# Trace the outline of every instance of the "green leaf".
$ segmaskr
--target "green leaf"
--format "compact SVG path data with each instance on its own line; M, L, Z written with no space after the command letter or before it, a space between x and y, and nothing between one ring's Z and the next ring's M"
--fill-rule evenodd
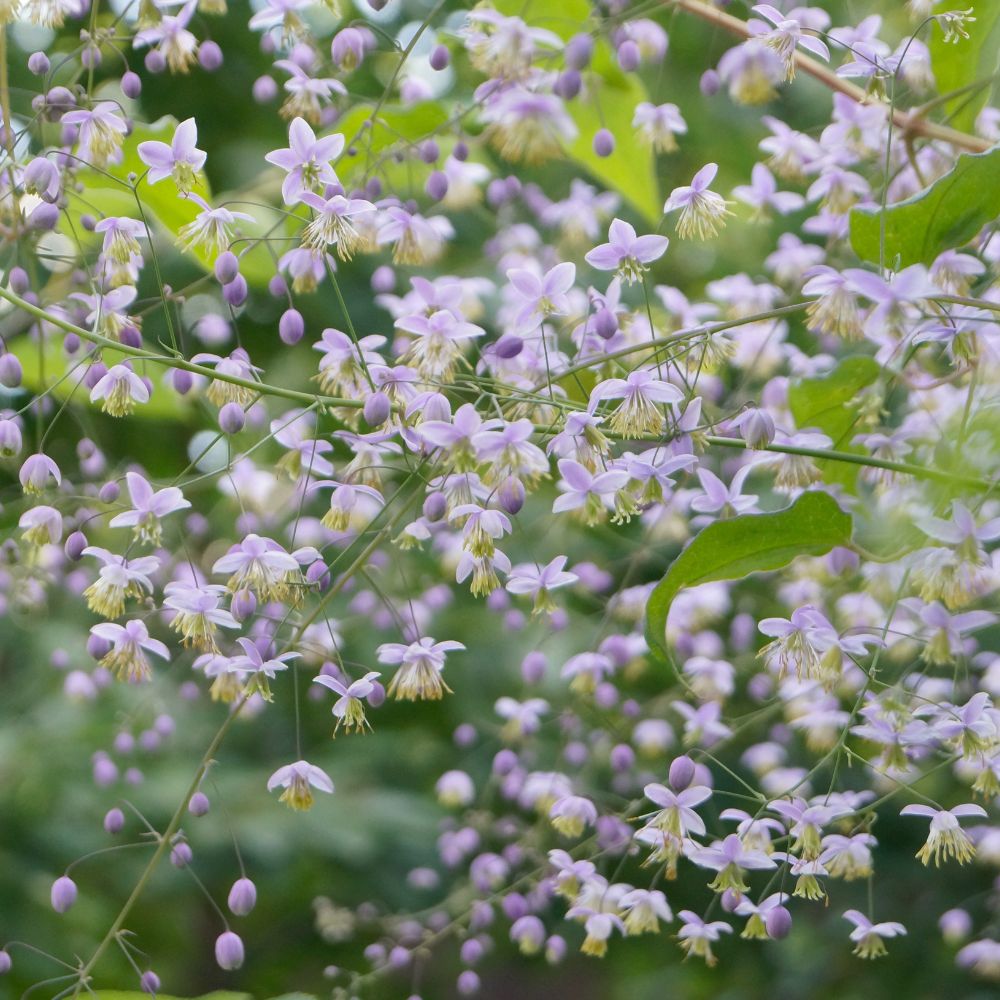
M531 26L548 30L566 40L577 34L588 30L590 26L591 4L586 0L493 0L490 6L506 16L518 16Z
M752 573L781 569L798 556L817 556L850 542L852 520L827 493L815 491L803 493L790 507L776 513L749 515L714 522L698 534L671 564L669 570L651 594L647 606L646 638L651 649L668 659L665 631L671 601L681 589L713 581L740 579Z
M979 113L989 100L995 88L995 80L988 79L997 72L1000 53L1000 1L990 0L990 2L977 2L974 6L975 19L964 26L970 38L951 43L944 42L944 32L937 27L933 28L930 42L931 64L938 91L942 96L982 81L984 86L957 95L944 105L951 126L963 131L971 131Z
M831 438L835 449L862 454L864 449L849 443L855 432L863 401L861 395L862 390L876 381L882 369L874 359L862 355L843 359L831 372L821 376L796 380L791 383L788 394L790 408L798 429L817 428ZM859 470L857 466L842 462L820 461L819 465L827 483L839 483L853 490Z
M984 153L960 155L955 167L917 195L886 208L884 263L895 269L917 263L930 264L943 251L961 246L973 239L983 226L1000 216L1000 147ZM879 264L883 213L879 210L855 208L850 213L850 238L853 249L864 260Z

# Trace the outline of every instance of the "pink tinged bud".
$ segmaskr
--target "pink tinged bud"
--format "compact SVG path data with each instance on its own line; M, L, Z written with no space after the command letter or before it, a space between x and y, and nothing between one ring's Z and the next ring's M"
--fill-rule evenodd
M279 321L279 336L282 342L289 346L295 345L302 339L305 329L304 319L298 310L291 308L283 313Z
M157 974L151 970L146 970L140 978L140 985L141 991L155 997L159 991L161 983Z
M89 232L93 232L95 228L97 220L94 216L88 213L84 213L80 218L81 225L84 230Z
M246 300L248 296L248 286L245 278L241 275L237 275L231 282L223 287L223 299L231 306L236 308L242 305Z
M252 95L255 102L259 104L265 104L274 100L278 95L278 86L275 80L271 76L264 75L256 79L252 87Z
M308 584L318 585L321 590L325 590L329 585L331 579L326 564L321 560L317 560L308 566L305 577Z
M10 971L12 965L12 961L9 953L5 950L0 950L0 975L5 974Z
M429 61L432 68L436 71L440 71L444 69L449 65L450 59L450 53L448 49L445 45L438 45L432 52Z
M138 328L130 324L128 324L121 329L119 336L122 343L127 347L138 348L142 346L142 340L141 333Z
M74 562L78 561L82 558L83 550L88 545L88 541L85 535L79 531L75 531L66 540L64 547L64 551L68 559Z
M775 427L773 419L767 412L759 409L753 409L743 420L740 428L741 435L747 446L754 449L765 448L773 441L775 434Z
M50 895L51 905L56 912L61 914L67 912L74 904L78 895L76 883L67 876L62 876L53 883Z
M456 984L457 993L462 996L472 996L479 992L481 984L478 974L472 970L464 970L458 977Z
M128 71L123 76L120 83L121 88L124 94L131 99L139 97L142 89L141 78L134 71Z
M199 63L206 72L214 72L222 66L224 60L223 53L218 44L209 40L201 42L198 55Z
M582 77L579 71L575 69L568 69L558 75L553 86L554 93L565 101L569 101L575 98L580 92L582 88Z
M215 954L217 963L223 970L236 970L242 966L244 959L244 946L240 937L232 931L226 931L217 938L215 945Z
M184 841L179 841L171 848L170 858L171 863L177 868L184 868L189 864L193 858L193 852L189 844Z
M719 74L714 70L710 69L701 75L699 86L701 91L704 96L711 97L718 93L721 86Z
M641 60L641 54L638 46L633 40L626 40L618 47L617 54L619 65L623 71L628 72L635 71L639 67Z
M163 53L156 49L151 49L146 55L144 59L144 67L152 74L158 74L163 72L166 68L166 58Z
M395 273L392 267L386 265L382 265L373 272L371 279L371 288L377 293L391 293L395 287L396 281Z
M367 699L369 704L373 708L378 708L385 702L386 696L385 686L376 680L373 684L373 688Z
M256 905L257 895L255 884L249 879L244 877L235 881L228 895L228 906L233 915L244 916L250 913Z
M198 791L192 795L188 805L188 809L191 814L196 817L200 817L205 815L209 812L210 806L210 801L205 793Z
M501 508L511 515L516 515L523 507L525 500L525 490L521 480L513 476L509 476L501 485L498 492L498 498Z
M427 140L420 147L419 155L424 162L430 164L437 162L440 155L440 150L438 144L433 140Z
M388 964L391 968L398 969L403 969L408 965L411 959L411 955L408 949L402 946L397 945L391 949L388 955Z
M572 37L567 44L564 53L566 66L578 70L585 69L590 63L594 49L594 41L590 34L581 33Z
M792 917L789 911L783 906L779 905L770 910L765 917L765 928L770 938L777 940L783 939L790 933L792 925Z
M509 894L502 899L501 904L504 913L508 920L516 921L527 915L529 907L527 901L523 895L515 892Z
M696 766L689 756L684 755L676 758L671 763L668 773L668 780L671 787L676 793L682 791L690 786L695 777Z
M114 835L118 833L123 829L125 821L124 812L115 806L106 813L103 822L104 831L110 835Z
M41 76L45 75L50 69L50 60L44 52L36 51L29 56L27 65L30 72L34 75Z
M501 337L497 342L495 348L497 356L504 360L508 360L518 356L524 348L524 342L522 338L513 334L508 334Z
M222 285L226 285L232 282L239 275L239 260L233 252L227 250L221 253L217 258L214 265L214 273L217 279Z
M458 161L463 162L467 160L469 151L467 144L463 141L459 141L453 146L452 155Z
M425 190L428 196L435 201L439 201L444 198L448 190L448 180L446 175L440 171L435 171L430 174L425 185Z
M280 274L276 274L269 280L268 289L270 295L275 298L285 298L288 293L288 287L284 277Z
M476 938L470 938L463 942L460 951L460 958L462 962L467 965L474 965L481 959L484 953L484 948L482 942Z
M102 659L111 649L111 642L92 634L87 639L86 647L87 652L93 659L98 660Z
M440 492L433 492L426 497L423 506L423 514L428 521L435 522L440 521L445 515L447 508L447 500L444 494Z
M51 231L58 223L60 211L56 205L46 202L40 202L31 212L27 220L29 227L42 231Z
M0 356L0 385L10 389L17 388L21 383L23 375L22 367L18 358L10 352Z
M243 408L238 402L231 401L223 405L219 412L219 425L224 434L231 435L239 433L245 425L246 417Z
M503 776L510 774L519 764L517 753L509 749L503 749L496 754L493 761L493 770L496 775Z
M387 395L380 390L369 395L364 402L363 413L364 418L368 425L373 428L379 427L387 421L391 412L391 403Z

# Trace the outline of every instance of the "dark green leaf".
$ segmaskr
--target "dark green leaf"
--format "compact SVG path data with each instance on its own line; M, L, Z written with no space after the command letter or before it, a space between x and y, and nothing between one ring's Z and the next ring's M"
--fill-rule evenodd
M943 251L961 246L973 239L983 226L1000 216L1000 147L984 153L961 155L955 167L922 192L904 201L888 206L885 212L884 257L880 254L882 234L882 211L856 208L850 214L850 238L853 249L864 260L899 269L917 263L930 264Z
M653 591L647 605L646 639L651 649L667 658L665 630L671 602L680 589L714 581L740 579L752 573L775 570L785 566L800 555L817 556L850 542L852 524L851 517L842 511L834 499L824 492L805 492L788 508L772 514L745 515L712 523L693 539L674 561L666 574Z

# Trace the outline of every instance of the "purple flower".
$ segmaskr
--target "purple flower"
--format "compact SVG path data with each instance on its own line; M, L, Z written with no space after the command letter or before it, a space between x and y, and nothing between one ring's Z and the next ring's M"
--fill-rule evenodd
M569 314L571 307L567 294L574 284L577 269L573 263L560 263L540 277L534 271L524 268L511 269L506 273L511 286L521 299L515 321L518 332L527 333L535 329L550 315L564 316Z
M282 197L286 204L291 205L302 199L303 192L321 192L324 186L338 183L338 178L330 163L342 153L345 145L345 137L337 133L317 139L314 131L303 118L294 118L289 127L289 147L271 151L265 155L265 160L287 172L282 187Z
M850 940L856 944L854 954L867 959L877 958L886 954L884 939L906 934L906 928L899 922L886 922L874 923L867 917L855 909L844 911L843 917L853 925L854 929L850 934Z
M660 258L666 252L669 242L668 238L657 235L637 236L635 229L629 223L617 218L611 222L609 229L609 242L598 246L585 255L585 260L597 270L614 271L629 284L638 281L647 269L645 265Z
M170 655L166 645L158 640L150 638L146 625L140 620L131 620L123 626L111 623L101 623L90 628L91 634L110 643L113 648L101 659L101 664L114 673L121 679L133 682L149 681L152 677L150 665L145 655L147 651L169 661Z
M312 792L313 788L331 795L334 791L334 785L328 775L320 768L304 760L300 760L294 763L280 767L269 778L267 784L268 792L280 787L284 790L278 801L286 802L293 810L308 810L313 805L314 799Z
M677 225L677 234L684 239L694 237L705 240L716 236L725 223L725 217L731 213L728 208L728 202L709 188L717 173L719 167L714 163L708 163L697 172L689 185L675 188L667 199L663 210L665 215L679 208L681 212Z
M180 193L188 193L196 183L196 175L206 163L207 154L196 147L197 139L197 125L194 118L188 118L177 125L170 143L151 140L139 143L137 150L140 160L150 168L146 176L149 184L153 185L168 177L172 177Z
M133 527L137 539L153 544L159 544L162 529L160 523L161 519L171 513L191 506L190 502L184 498L182 490L176 487L168 487L154 492L149 482L138 473L130 472L125 476L133 508L113 517L109 523L109 527Z
M350 731L361 732L367 724L363 702L377 688L373 680L381 675L376 671L369 671L360 678L347 684L336 677L323 673L313 679L313 683L319 684L329 689L339 696L332 708L332 713L337 720L334 736L343 724Z

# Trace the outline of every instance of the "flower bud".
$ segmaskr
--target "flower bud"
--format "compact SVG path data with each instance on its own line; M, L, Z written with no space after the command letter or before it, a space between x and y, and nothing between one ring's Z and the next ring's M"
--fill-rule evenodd
M30 290L31 286L30 277L24 268L20 267L15 267L10 270L8 278L11 289L16 294L23 296ZM31 162L51 165L50 161L41 158L37 158Z
M395 287L395 273L392 267L386 265L382 265L373 272L371 279L371 285L373 290L377 293L391 293Z
M472 996L479 992L481 984L480 978L477 973L472 970L464 970L458 977L456 984L456 988L459 995L464 996Z
M236 970L242 966L244 959L244 947L241 938L232 931L226 931L217 938L215 945L215 954L217 963L223 970Z
M304 320L300 312L293 308L289 308L282 315L279 321L279 337L284 344L292 346L298 343L304 334L305 328Z
M790 912L783 906L779 905L770 910L766 915L764 920L767 933L770 938L777 940L785 938L790 932L792 925L792 918Z
M424 162L430 164L437 162L440 156L440 149L436 141L429 139L422 143L419 150L419 155Z
M741 901L742 897L740 893L728 887L722 894L721 899L721 907L727 913L734 913Z
M668 773L668 780L671 787L675 792L680 792L689 787L694 779L695 775L695 764L690 757L684 755L674 759L671 763Z
M255 884L245 876L234 882L228 896L228 906L231 912L238 916L244 916L250 913L256 905L257 896Z
M611 766L614 771L621 773L630 770L634 765L636 759L634 750L626 744L617 744L611 749L609 757Z
M27 220L29 227L35 229L43 231L49 231L55 228L59 220L60 211L56 205L42 201L30 213Z
M120 487L118 483L114 481L108 481L102 485L99 491L98 496L101 502L110 504L116 502L120 495Z
M246 280L242 275L238 274L231 282L223 287L223 299L231 306L236 308L242 305L246 300L248 296L248 286Z
M174 390L180 395L184 395L192 389L194 377L191 372L181 369L174 369L172 372L172 382Z
M9 419L1 419L0 424L0 456L9 458L18 455L22 448L22 437L20 429L16 421Z
M700 89L703 95L709 97L714 96L719 90L721 86L721 81L718 72L710 68L702 74L699 84Z
M602 128L595 134L593 142L593 148L596 155L600 157L608 157L614 152L615 146L615 140L613 135L607 128Z
M626 40L617 48L617 55L620 68L626 72L632 72L639 68L641 60L641 54L638 45L633 40Z
M159 990L161 983L157 974L151 970L147 970L140 976L140 987L141 991L147 993L151 996L155 997Z
M447 508L447 501L445 495L441 492L437 491L429 494L426 498L423 505L423 515L428 521L435 522L440 521L445 515Z
M522 338L514 334L506 334L496 342L495 349L497 356L504 360L508 360L518 356L524 348L524 342Z
M20 362L17 356L9 352L0 356L0 384L7 388L12 389L19 387L21 384L23 376L23 370Z
M580 92L582 88L582 78L580 72L575 69L568 69L558 75L553 85L553 90L556 95L567 101L574 99Z
M224 404L220 410L218 419L220 428L227 435L237 434L244 428L246 419L244 410L240 403L233 401Z
M124 814L120 808L114 807L106 813L103 821L103 825L105 832L111 835L115 835L123 829L125 821Z
M139 98L142 88L141 78L134 71L127 71L122 77L120 83L121 88L126 97L133 99Z
M545 948L545 955L546 959L549 964L558 964L564 959L567 948L565 940L560 935L553 935L548 938Z
M741 436L749 448L756 449L766 448L774 439L775 433L774 421L766 411L756 408L744 413L740 426Z
M53 883L50 895L51 905L56 912L61 914L67 912L73 905L77 898L77 885L67 876L62 876Z
M198 56L199 63L206 72L214 72L222 66L224 59L223 53L218 44L210 40L206 40L201 42L199 49Z
M164 72L167 66L166 56L158 49L151 49L146 54L144 58L144 66L148 72L155 75Z
M498 500L501 508L511 515L516 515L523 507L525 500L525 489L520 479L514 476L509 476L501 485L498 492Z
M581 33L572 37L567 44L564 51L564 56L566 65L576 70L585 69L590 63L594 49L594 41L591 35L586 33Z
M425 190L428 196L435 201L440 201L446 196L448 189L448 179L444 172L440 171L435 171L430 174L425 185Z
M440 71L444 69L449 65L450 59L450 53L448 48L444 45L438 45L432 52L429 59L431 67L436 71Z
M9 953L5 950L0 949L0 975L5 974L10 971L12 965L12 961Z
M619 327L617 316L612 310L606 307L602 307L597 312L594 318L594 330L602 339L607 340L611 339L618 331Z
M363 416L368 425L373 428L379 427L387 421L391 413L391 403L387 395L381 391L376 391L368 396L365 400L363 410Z
M29 56L27 64L29 70L33 75L40 76L44 76L50 70L50 61L47 55L41 51L36 51Z
M191 796L188 805L188 809L191 814L196 817L201 817L208 813L210 808L210 801L205 793L198 791Z
M184 868L190 863L193 858L193 852L189 844L185 841L179 841L171 848L170 859L171 863L178 869Z
M253 615L256 609L256 598L252 591L245 589L241 589L234 594L231 604L231 612L236 620L240 622L244 621Z
M227 250L221 253L217 258L214 265L214 273L217 280L223 285L227 285L233 281L239 273L239 260L233 252Z

